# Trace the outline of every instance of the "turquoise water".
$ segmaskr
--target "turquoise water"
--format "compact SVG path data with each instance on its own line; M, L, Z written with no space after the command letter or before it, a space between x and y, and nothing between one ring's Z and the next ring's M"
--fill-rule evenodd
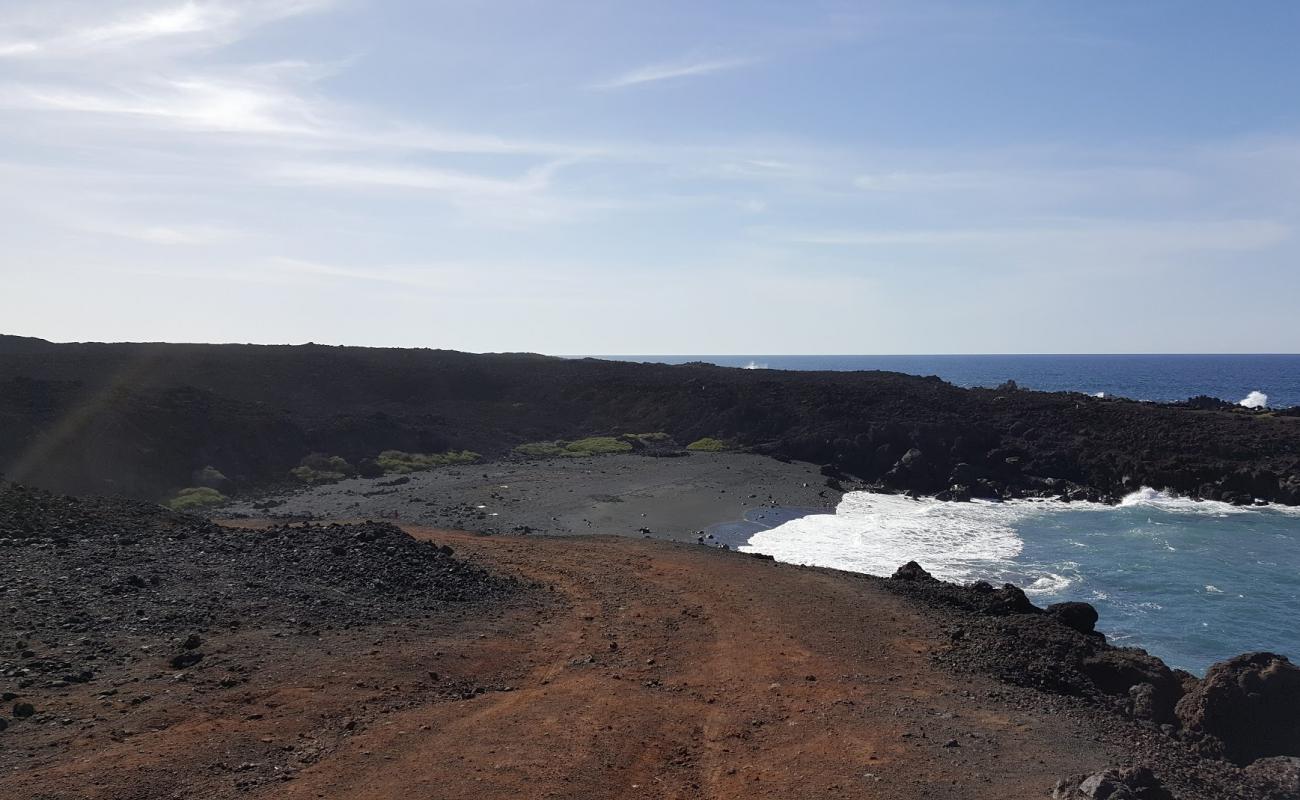
M980 579L1012 582L1024 587L1038 605L1069 599L1094 603L1100 614L1099 627L1117 644L1141 646L1172 665L1200 674L1212 663L1242 652L1262 649L1300 658L1300 511L1275 507L1252 509L1183 500L1144 490L1117 506L1032 502L959 504L864 493L847 494L836 514L804 517L753 534L743 549L772 554L780 560L886 575L913 558L939 577L965 582Z

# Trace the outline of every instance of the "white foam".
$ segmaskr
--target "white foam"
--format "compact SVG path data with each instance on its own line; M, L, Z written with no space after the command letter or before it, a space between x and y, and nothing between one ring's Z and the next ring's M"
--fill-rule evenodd
M1038 578L1025 588L1026 593L1031 594L1056 595L1061 594L1073 584L1073 579L1053 573L1048 574Z
M1023 544L1012 526L1026 514L1038 513L1044 504L983 502L947 503L929 499L914 500L898 495L851 492L843 496L835 515L815 515L803 517L755 534L741 550L767 554L786 562L830 567L886 576L908 560L916 560L937 577L947 580L962 581L989 577L991 566L1007 564L1019 554Z
M1058 596L1081 579L1073 562L1037 565L1017 562L1024 545L1017 530L1026 519L1062 513L1117 513L1116 507L1103 504L1049 500L957 503L865 492L851 492L844 495L835 513L802 517L754 534L739 550L770 555L783 562L829 567L877 575L890 575L899 566L913 559L938 578L960 582L1009 576L1032 593ZM1152 517L1160 513L1220 516L1267 513L1300 513L1300 509L1272 506L1262 509L1184 498L1144 487L1123 498L1118 507L1148 510ZM1086 543L1071 541L1076 546L1087 547Z
M1261 391L1256 390L1250 392L1246 397L1239 401L1238 405L1248 408L1256 409L1259 408L1267 408L1269 396Z
M751 360L742 368L749 370L768 369L769 367L767 363L761 363Z

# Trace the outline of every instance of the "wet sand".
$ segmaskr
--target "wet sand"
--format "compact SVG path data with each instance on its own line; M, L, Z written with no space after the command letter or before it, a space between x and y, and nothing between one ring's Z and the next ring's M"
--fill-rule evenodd
M607 534L691 541L712 532L715 541L735 545L777 517L833 510L841 494L829 487L815 464L780 461L759 455L730 453L694 453L674 458L623 455L489 463L436 469L397 478L355 479L224 506L215 516L268 516L325 519L391 519L399 522L493 533L572 534Z

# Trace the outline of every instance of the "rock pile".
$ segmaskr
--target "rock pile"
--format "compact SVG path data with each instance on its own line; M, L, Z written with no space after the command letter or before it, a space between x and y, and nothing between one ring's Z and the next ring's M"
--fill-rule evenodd
M145 503L114 500L76 500L10 484L0 484L0 562L5 564L4 582L0 582L0 687L23 696L35 690L91 681L141 659L155 661L161 669L183 670L201 662L208 633L262 628L308 633L439 614L466 604L504 598L518 587L512 580L491 574L455 556L450 547L418 541L388 523L277 526L261 530L230 529Z

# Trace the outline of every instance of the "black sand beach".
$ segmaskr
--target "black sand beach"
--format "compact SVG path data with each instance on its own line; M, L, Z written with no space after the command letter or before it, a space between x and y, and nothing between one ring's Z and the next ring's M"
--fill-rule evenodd
M435 469L398 477L355 479L231 504L214 513L219 516L287 517L325 519L392 519L400 522L493 533L571 534L609 534L692 541L712 526L717 541L735 545L738 532L748 528L741 519L759 520L768 510L833 511L841 493L830 488L816 465L737 453L693 453L683 457L663 458L626 455L497 462Z

